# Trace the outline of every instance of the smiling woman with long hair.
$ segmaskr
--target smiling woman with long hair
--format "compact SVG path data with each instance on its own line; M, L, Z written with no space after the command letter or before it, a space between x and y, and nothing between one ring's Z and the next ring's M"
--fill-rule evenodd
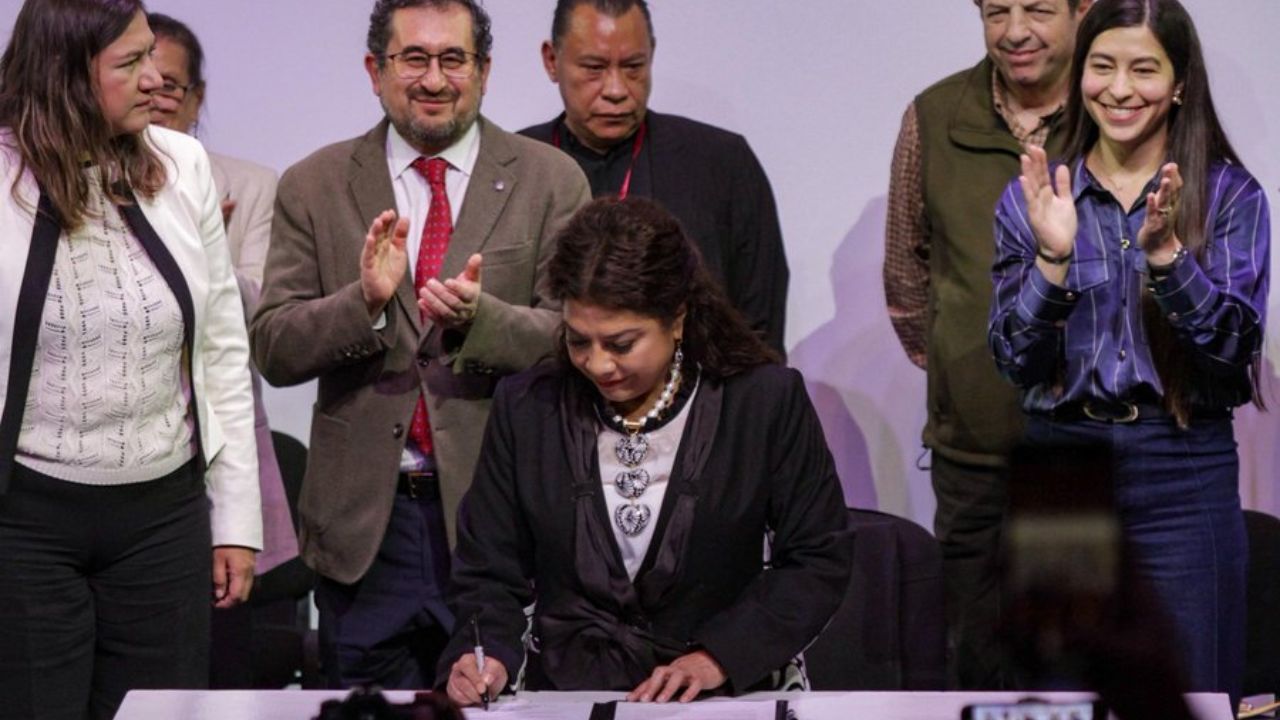
M848 580L852 550L841 491L825 439L798 372L777 365L778 358L730 306L673 216L649 200L604 198L583 207L561 233L548 272L551 295L563 303L563 357L503 382L498 389L474 483L462 506L450 599L460 627L441 660L451 698L474 705L486 689L495 694L522 675L528 690L629 690L631 699L688 701L703 691L732 692L788 684L787 663L813 640L838 605ZM489 657L481 674L472 653L472 617ZM531 638L525 641L525 608L534 603ZM760 551L767 538L770 549L767 570Z
M0 63L0 343L0 407L0 718L110 718L128 689L139 687L199 687L208 681L209 590L220 607L246 599L261 537L246 333L207 158L195 140L148 127L152 93L162 82L150 58L154 41L139 0L26 0Z
M1001 371L1022 388L1030 441L1045 443L1103 442L1113 448L1116 502L1142 577L1149 582L1176 627L1179 649L1193 690L1239 693L1242 676L1246 547L1238 486L1238 460L1231 422L1232 409L1252 400L1261 404L1257 382L1268 285L1269 213L1264 190L1240 163L1216 117L1200 45L1192 21L1178 0L1097 0L1079 27L1066 120L1069 128L1068 163L1051 167L1042 151L1034 150L1022 158L1022 176L1010 184L997 206L993 304L989 340Z

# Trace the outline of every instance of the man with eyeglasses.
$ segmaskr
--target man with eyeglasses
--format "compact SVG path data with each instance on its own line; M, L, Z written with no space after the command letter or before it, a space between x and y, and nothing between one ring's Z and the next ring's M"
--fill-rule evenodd
M770 346L784 354L784 332L789 275L774 197L763 168L742 136L682 117L654 112L646 108L652 84L651 72L655 43L649 9L645 0L557 0L550 39L542 44L542 59L550 80L558 84L565 111L553 121L525 129L521 133L556 146L570 155L586 172L594 196L634 194L655 199L675 215L698 245L708 269L722 283L731 302Z
M210 152L209 159L216 190L221 200L227 243L246 314L250 314L257 303L270 234L277 182L275 171L248 161ZM151 57L164 84L151 92L151 123L195 136L206 91L203 48L196 34L184 22L162 13L148 13L147 21L156 39ZM261 380L253 367L254 410L263 526L263 545L256 562L254 588L278 587L291 580L290 587L305 587L311 577L300 565L296 533L262 397ZM233 661L248 656L252 644L251 629L255 613L271 614L274 606L256 603L214 610L211 621L210 688L252 688L254 664Z
M277 180L275 171L249 161L211 152L209 156L216 187L222 204L228 244L234 268L239 276L260 288L268 244ZM204 53L197 37L185 23L162 13L148 13L148 23L156 37L153 59L163 79L163 85L152 92L151 123L196 136L207 87L203 76Z
M300 501L302 557L321 575L316 592L324 666L333 687L373 684L389 688L421 688L433 685L436 660L455 622L443 600L457 506L470 481L497 379L525 368L552 352L559 312L543 293L543 271L552 254L554 233L590 197L587 182L575 164L547 146L503 131L479 114L490 64L490 18L475 0L377 0L371 14L365 67L387 117L365 135L324 148L289 169L281 179L262 301L250 328L254 354L265 378L279 385L319 378L307 474Z

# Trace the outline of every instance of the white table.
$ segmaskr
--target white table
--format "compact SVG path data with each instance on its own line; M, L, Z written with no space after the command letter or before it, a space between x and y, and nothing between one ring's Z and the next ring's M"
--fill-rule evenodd
M134 690L127 695L115 720L310 720L324 700L345 697L344 691L210 691ZM966 705L982 702L1014 702L1032 693L914 692L816 692L812 693L765 693L746 696L736 701L787 699L798 720L846 720L850 718L873 718L877 720L959 720L961 709ZM568 719L588 717L592 703L622 699L623 693L526 693L518 695L523 704L556 708L547 716ZM1227 696L1216 694L1193 694L1187 696L1189 705L1199 720L1233 720ZM1057 701L1070 701L1091 697L1085 693L1034 693L1037 697ZM409 702L414 694L405 691L390 691L385 694L393 703ZM468 712L469 717L484 717L483 713ZM499 712L488 714L498 720ZM714 698L705 703L721 702Z

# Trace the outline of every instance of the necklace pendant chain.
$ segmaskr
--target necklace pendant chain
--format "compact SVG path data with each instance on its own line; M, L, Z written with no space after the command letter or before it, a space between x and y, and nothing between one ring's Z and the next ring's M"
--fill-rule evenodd
M625 432L634 435L642 433L647 424L652 420L656 421L674 401L676 392L681 376L681 367L683 360L682 350L678 342L669 374L669 378L653 407L636 420L629 420L616 413L612 416L613 422L623 428Z
M625 536L634 537L641 534L648 525L653 515L652 509L646 504L638 502L650 483L649 473L638 466L644 461L649 449L649 442L644 430L651 420L656 421L673 404L680 379L683 354L677 343L668 381L651 409L636 420L628 420L616 413L612 417L613 422L624 430L614 447L615 456L626 469L615 478L615 490L629 502L618 507L614 514L615 523Z

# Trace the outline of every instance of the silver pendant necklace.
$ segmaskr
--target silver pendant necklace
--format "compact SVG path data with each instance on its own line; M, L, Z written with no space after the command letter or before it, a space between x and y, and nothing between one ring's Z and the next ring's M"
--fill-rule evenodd
M626 468L615 477L614 483L616 491L629 502L618 507L614 514L615 523L625 536L634 537L642 533L652 518L652 508L638 501L649 485L651 480L649 473L639 466L645 458L650 446L647 436L643 431L650 421L656 421L673 403L681 375L683 355L679 342L677 342L668 380L653 407L638 420L630 421L616 413L612 416L613 424L623 427L623 434L614 445L615 457Z

